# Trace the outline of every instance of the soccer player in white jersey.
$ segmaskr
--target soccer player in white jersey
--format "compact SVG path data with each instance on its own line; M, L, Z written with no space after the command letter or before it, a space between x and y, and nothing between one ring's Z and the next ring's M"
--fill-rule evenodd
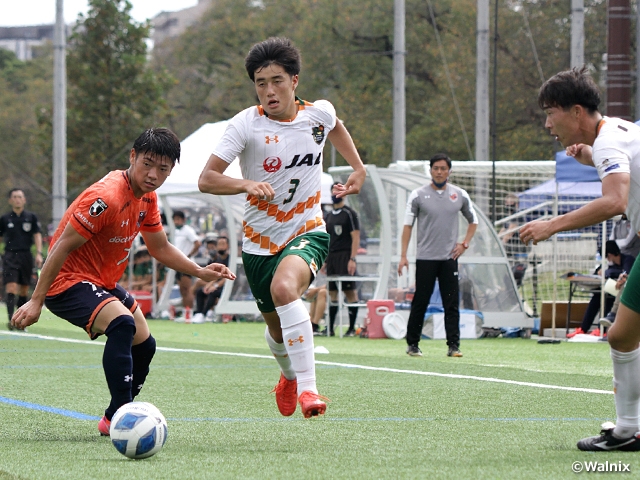
M322 153L327 137L354 170L344 185L338 185L339 197L359 193L366 176L366 171L349 133L336 116L334 107L325 99L310 103L295 97L301 61L298 49L287 38L270 38L253 46L245 59L246 70L254 85L260 104L241 111L230 122L221 141L215 148L199 179L199 187L202 192L220 195L246 193L243 229L243 264L253 294L267 324L265 338L281 369L280 380L274 389L279 410L283 416L293 415L299 402L304 418L325 414L326 398L319 395L316 387L313 334L309 315L301 297L324 262L328 252L329 236L326 232L320 203L321 195ZM240 162L243 179L228 178L222 173L237 156Z
M603 117L598 111L600 92L584 67L561 72L546 81L540 89L538 103L547 115L545 126L566 149L568 154L575 157L580 163L595 166L602 181L602 197L597 199L578 209L547 221L531 221L520 230L520 237L524 243L543 241L558 232L580 228L598 223L625 212L634 228L640 227L640 126L617 118ZM610 422L603 424L601 434L578 441L578 449L588 451L640 451L640 421L639 417L640 391L640 262L636 262L630 272L615 321L608 333L614 376L614 394L617 417L616 425Z

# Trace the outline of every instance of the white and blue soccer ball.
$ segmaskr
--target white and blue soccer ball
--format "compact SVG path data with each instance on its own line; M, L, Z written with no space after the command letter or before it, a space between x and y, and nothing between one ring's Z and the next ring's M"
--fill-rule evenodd
M117 410L111 421L110 430L110 438L116 450L125 456L132 459L142 459L150 457L161 450L167 438L167 423L165 418L155 406L146 402L131 402L124 405Z

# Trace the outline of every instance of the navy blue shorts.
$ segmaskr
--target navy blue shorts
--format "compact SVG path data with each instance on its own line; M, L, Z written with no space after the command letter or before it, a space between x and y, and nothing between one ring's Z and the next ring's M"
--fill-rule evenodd
M107 290L90 282L80 282L59 294L45 297L45 306L54 314L83 329L88 333L92 340L102 335L91 331L94 320L104 306L113 301L119 301L133 314L138 306L134 297L122 287L117 284L113 290Z
M3 260L3 281L5 285L8 283L16 283L23 286L31 284L31 279L34 265L34 261L30 251L6 251Z

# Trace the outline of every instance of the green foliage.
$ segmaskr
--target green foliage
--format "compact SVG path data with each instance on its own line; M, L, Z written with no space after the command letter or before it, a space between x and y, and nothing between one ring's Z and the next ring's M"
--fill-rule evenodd
M257 101L243 67L243 59L251 45L270 36L288 36L302 51L303 66L298 94L309 101L324 97L335 104L338 114L346 123L365 162L386 166L391 160L393 84L393 2L378 0L327 0L239 2L232 0L219 0L207 15L180 38L168 40L158 49L155 63L176 72L177 81L167 97L170 105L181 113L173 119L173 127L184 137L204 123L227 119ZM406 90L407 158L426 159L438 151L446 152L454 159L468 159L474 155L476 50L476 0L406 0ZM550 159L555 148L544 127L543 115L537 105L537 92L541 83L531 38L545 78L569 66L570 10L566 0L519 0L499 2L497 96L497 159ZM585 57L598 77L605 48L605 3L601 0L586 0L585 5ZM453 106L452 88L460 108L461 122ZM452 81L450 86L443 61L443 52ZM442 53L437 42L435 28L440 36ZM470 145L464 142L463 127ZM490 16L493 36L493 10Z
M170 82L170 78L163 70L153 71L148 67L146 40L149 36L149 23L137 24L130 16L131 4L125 0L91 0L87 17L80 16L78 24L70 40L68 60L68 183L71 187L69 192L71 199L82 189L111 170L126 167L127 154L135 137L145 129L166 121L167 112L163 95Z
M24 189L27 199L27 208L37 214L45 227L51 215L50 196L51 174L47 155L39 148L38 125L37 119L40 111L50 109L52 85L52 57L50 48L45 48L40 56L33 60L26 62L19 61L12 52L0 49L0 143L2 147L0 151L0 209L9 208L5 201L7 192L12 188L16 187Z

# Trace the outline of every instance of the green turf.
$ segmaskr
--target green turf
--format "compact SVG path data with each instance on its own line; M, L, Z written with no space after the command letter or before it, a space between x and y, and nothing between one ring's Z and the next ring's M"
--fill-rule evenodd
M627 453L587 454L575 449L577 439L597 433L601 422L615 419L612 394L550 389L532 385L489 382L480 379L499 379L538 384L611 391L611 369L607 343L540 345L534 340L502 339L462 341L463 358L447 358L444 341L422 341L423 358L407 357L403 341L350 338L315 338L331 353L316 356L319 389L331 400L325 417L304 421L299 411L291 418L280 417L270 392L279 375L263 339L264 324L248 323L187 325L157 320L149 322L159 346L219 353L158 350L140 400L154 403L168 419L169 433L165 449L150 459L135 461L122 457L96 429L97 421L109 399L101 364L102 346L43 339L26 335L0 334L0 456L0 479L94 479L329 478L539 479L544 478L574 478L571 468L574 461L628 462L633 476L640 472L640 457ZM88 338L82 331L46 313L39 323L28 329L31 334L83 340ZM96 417L88 421L7 403L6 398ZM420 372L458 375L463 377L424 375ZM246 353L254 356L220 355L224 353ZM380 370L366 370L355 366L376 367Z

